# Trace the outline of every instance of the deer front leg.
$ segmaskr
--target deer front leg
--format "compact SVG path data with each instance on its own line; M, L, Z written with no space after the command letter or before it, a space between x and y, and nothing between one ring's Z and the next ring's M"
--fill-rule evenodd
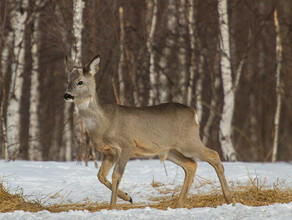
M112 190L112 186L111 182L107 179L107 176L114 163L116 160L116 159L115 155L107 154L103 160L100 169L98 173L98 178L101 183L111 190ZM132 198L126 193L120 190L118 190L118 194L117 196L125 201L128 201L132 203Z
M116 207L117 198L117 194L119 191L118 187L121 180L122 176L124 172L125 167L130 157L132 150L129 148L125 148L127 149L121 149L121 151L117 160L112 176L112 192L110 204L110 209L115 209Z

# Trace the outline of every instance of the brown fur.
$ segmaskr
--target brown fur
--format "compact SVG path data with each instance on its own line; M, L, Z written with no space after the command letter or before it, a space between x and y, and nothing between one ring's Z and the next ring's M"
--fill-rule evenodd
M185 180L179 198L177 206L182 207L193 180L197 165L195 161L197 159L203 160L209 162L214 168L219 178L222 188L223 194L227 203L235 203L224 175L224 170L217 152L205 147L201 142L199 135L199 126L196 119L196 113L193 108L177 103L166 103L154 106L144 107L131 107L118 105L114 104L110 105L101 105L96 94L96 84L93 76L99 68L100 57L95 57L92 61L87 64L83 69L77 68L75 63L69 58L67 59L68 79L68 84L65 96L65 99L73 101L76 105L80 116L90 133L94 146L99 150L103 152L105 156L98 175L99 180L112 191L110 208L115 208L117 197L132 202L131 196L118 189L127 161L132 157L148 157L159 156L161 160L167 159L182 167L185 171L186 175ZM111 184L106 177L109 171L115 163ZM81 85L78 85L81 80Z

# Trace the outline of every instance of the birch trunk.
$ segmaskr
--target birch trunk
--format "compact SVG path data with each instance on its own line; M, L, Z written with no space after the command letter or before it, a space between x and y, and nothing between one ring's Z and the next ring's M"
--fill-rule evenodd
M73 59L77 64L81 66L82 62L82 39L83 19L83 9L84 5L83 0L74 0L73 5L73 31L74 39L75 41L74 46L71 52L71 55Z
M24 47L24 36L25 26L27 15L28 0L17 0L16 3L21 7L14 8L11 12L11 25L14 32L14 36L13 55L14 59L11 68L12 75L10 87L9 91L7 115L7 138L9 149L9 157L16 157L16 153L18 152L20 145L20 108L21 94L23 83L24 61L25 50Z
M71 55L72 57L79 66L82 66L82 40L83 18L83 12L84 4L83 0L74 0L73 3L73 32L74 40L75 40L73 48L71 51ZM83 143L82 137L82 133L84 132L82 128L81 122L78 116L76 107L74 108L73 119L73 127L74 135L77 140L73 143L75 143L78 145L75 147L82 147ZM65 160L67 161L71 161L72 159L72 146L66 145L65 152Z
M39 139L40 129L38 112L40 100L39 85L39 28L39 18L40 14L38 8L40 5L40 0L35 1L36 7L36 12L34 12L33 21L34 25L31 42L32 65L31 81L30 96L30 108L29 110L30 114L29 137L30 139L28 152L29 160L42 160L41 145Z
M188 72L187 69L187 52L186 48L189 46L185 43L187 42L185 38L185 37L187 33L187 24L186 15L185 4L186 4L185 0L180 0L178 8L178 15L179 19L178 20L178 42L179 46L178 55L178 63L179 67L178 76L178 82L176 86L177 87L175 93L174 101L180 103L186 104L186 90L187 92L186 80Z
M195 12L194 14L195 9L194 0L190 0L189 2L190 2L188 14L188 22L189 30L190 42L191 52L190 67L189 71L190 73L189 82L187 90L187 105L190 106L192 105L193 93L194 80L195 72L196 67L194 66L196 65L195 58L195 45L196 41L195 36Z
M218 4L218 8L221 37L220 44L220 48L222 52L221 62L221 70L223 87L224 97L224 102L221 120L220 123L220 130L221 134L220 141L223 155L226 160L233 161L237 161L236 153L233 145L232 138L232 122L234 110L235 96L233 88L233 84L231 68L230 51L229 45L230 45L229 33L228 18L228 13L227 0L220 0Z
M126 101L125 92L125 84L123 72L123 68L125 61L125 57L124 44L125 40L124 25L124 20L123 9L121 6L119 9L120 31L120 58L118 66L118 70L119 86L119 101L121 105L124 105Z
M196 108L199 125L201 123L203 114L202 97L203 87L204 71L203 73L204 58L202 54L200 56L199 63L198 74L198 78L196 84ZM202 53L202 51L200 52Z
M157 10L158 12L157 0L148 0L147 3L147 9L149 12L152 11L151 22L147 22L152 24L150 24L150 29L147 41L147 46L148 52L150 56L150 64L149 68L150 82L149 101L148 104L151 105L158 104L158 90L157 86L158 76L157 72L155 70L155 56L153 48L154 40L154 35L156 27L157 19Z
M281 97L282 99L281 90L281 79L282 59L282 45L280 33L280 29L278 19L277 10L275 10L274 13L274 21L276 32L276 61L277 65L276 80L276 87L277 99L276 110L274 120L274 131L275 131L274 135L273 146L272 158L272 162L275 162L277 159L278 144L279 134L280 114L281 110Z
M7 95L7 93L5 85L4 86L6 75L8 70L9 62L9 57L11 53L11 49L13 44L13 31L9 31L5 39L5 42L4 47L1 54L1 70L2 74L1 77L2 91L1 110L0 112L1 116L3 136L3 146L4 158L7 163L9 160L8 150L7 133L7 128L5 118L4 106L6 101Z
M176 12L177 8L176 7L176 2L173 0L169 0L168 2L167 15L168 16L167 23L167 30L169 33L166 40L166 46L163 48L161 58L160 56L159 64L160 68L159 75L159 79L160 86L159 95L160 103L168 102L171 101L170 98L171 89L168 80L167 76L169 76L171 71L175 70L171 70L172 66L168 61L170 60L171 52L171 51L175 44L175 37L177 33L178 19L177 21Z

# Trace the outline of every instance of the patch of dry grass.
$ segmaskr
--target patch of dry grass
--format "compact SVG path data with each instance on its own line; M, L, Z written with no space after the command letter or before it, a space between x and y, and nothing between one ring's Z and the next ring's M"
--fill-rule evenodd
M280 186L284 184L280 182L275 183L272 187L266 185L264 181L260 181L256 178L250 179L249 183L245 185L238 183L232 185L232 191L237 203L241 203L250 206L261 206L278 203L288 203L292 201L292 189L290 188L285 189ZM23 195L19 193L11 194L5 189L2 183L0 183L0 212L11 212L15 210L21 210L35 212L43 210L47 210L51 212L60 212L72 210L87 210L91 212L98 211L105 209L109 209L108 203L97 203L75 204L58 204L50 206L45 206L40 203L42 202L31 202L24 199ZM136 203L132 204L127 203L119 204L118 208L123 210L148 207L165 210L169 207L175 208L178 197L180 191L180 187L171 189L164 184L157 182L153 179L151 185L162 195L158 197L154 197L150 198L151 204ZM214 190L208 194L198 194L192 195L190 194L185 203L185 208L189 209L199 207L216 207L219 205L225 204L225 201L220 190L214 186Z
M9 193L4 187L2 183L0 183L0 212L10 212L16 210L20 210L33 212L37 212L45 209L46 208L39 203L35 201L34 202L26 201L21 193L17 193L13 194Z

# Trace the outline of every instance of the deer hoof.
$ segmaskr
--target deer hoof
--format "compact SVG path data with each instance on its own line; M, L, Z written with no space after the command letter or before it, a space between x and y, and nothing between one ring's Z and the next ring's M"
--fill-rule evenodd
M130 198L129 202L132 204L133 204L133 201L131 197Z

